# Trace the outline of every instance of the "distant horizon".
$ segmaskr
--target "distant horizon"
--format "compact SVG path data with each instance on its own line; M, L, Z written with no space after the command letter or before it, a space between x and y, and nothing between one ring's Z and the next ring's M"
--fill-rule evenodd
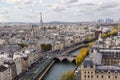
M70 23L77 23L77 21L69 22L71 21L66 22L68 21L47 21L42 23L46 23L57 22ZM1 23L41 23L39 22L24 22L20 21L16 22L13 21L9 22L0 22ZM93 21L78 21L81 22L95 22Z
M50 23L54 22L65 23L73 23L86 22L98 22L98 20L85 21L59 21L55 20L57 21L43 21L43 23ZM1 22L0 20L0 23L41 23L37 21L36 22L32 22L22 21L11 21ZM120 20L118 19L119 20L115 20L112 22L118 22ZM105 21L107 19L103 19L105 23Z

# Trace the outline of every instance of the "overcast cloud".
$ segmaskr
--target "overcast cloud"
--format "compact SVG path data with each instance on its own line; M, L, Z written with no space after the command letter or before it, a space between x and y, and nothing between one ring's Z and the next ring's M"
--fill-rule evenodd
M96 20L100 18L104 18L102 19L108 18L119 19L120 13L120 0L0 0L0 21L2 22L11 21L16 22L14 21L22 22L20 21L31 22L39 22L39 13L42 12L43 14L43 19L45 22L50 21L66 21L70 22L75 21L73 22L86 21L91 21Z

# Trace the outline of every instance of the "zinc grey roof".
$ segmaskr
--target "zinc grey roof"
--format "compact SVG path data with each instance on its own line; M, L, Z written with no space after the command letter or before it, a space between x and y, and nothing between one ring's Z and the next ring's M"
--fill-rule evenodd
M94 53L93 57L94 55L93 59L93 63L97 65L100 65L102 62L102 54L100 53Z
M114 72L120 72L120 66L96 66L96 71L97 71L101 72L99 71L109 72L107 71Z
M94 65L92 60L88 58L87 58L83 61L83 65L86 69L88 67L93 68L93 64Z
M3 72L8 68L2 65L0 67L0 72Z

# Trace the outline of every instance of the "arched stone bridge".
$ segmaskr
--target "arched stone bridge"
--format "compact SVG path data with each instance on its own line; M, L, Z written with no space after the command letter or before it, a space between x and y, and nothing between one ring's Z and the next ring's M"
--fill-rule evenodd
M78 45L69 49L65 51L60 54L57 54L53 55L52 53L51 57L55 59L57 59L61 61L63 61L65 59L71 62L75 60L76 56L74 56L71 54L70 53L70 52L75 50L79 48L81 48L89 45L87 44L80 44L82 45Z
M57 56L53 58L56 59L61 60L59 61L67 60L71 62L75 60L75 56Z

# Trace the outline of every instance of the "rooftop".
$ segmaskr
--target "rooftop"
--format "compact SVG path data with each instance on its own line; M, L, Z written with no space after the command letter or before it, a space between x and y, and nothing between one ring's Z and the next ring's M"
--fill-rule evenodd
M2 65L0 65L0 72L2 72L6 70L8 68Z
M87 58L83 61L83 65L86 69L89 65L90 68L93 68L93 61L91 59Z
M96 66L96 71L100 71L109 72L107 71L116 72L120 72L120 66Z

